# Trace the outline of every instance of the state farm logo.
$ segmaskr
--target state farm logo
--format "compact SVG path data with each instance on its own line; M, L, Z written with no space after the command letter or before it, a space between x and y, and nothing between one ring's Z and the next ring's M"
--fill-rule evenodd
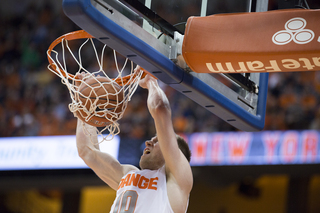
M288 20L285 24L285 30L282 30L275 33L272 38L273 43L277 45L284 45L289 43L292 41L296 43L297 44L306 44L310 42L314 39L315 36L313 31L309 29L305 29L307 23L305 19L298 17ZM320 36L318 40L320 43Z

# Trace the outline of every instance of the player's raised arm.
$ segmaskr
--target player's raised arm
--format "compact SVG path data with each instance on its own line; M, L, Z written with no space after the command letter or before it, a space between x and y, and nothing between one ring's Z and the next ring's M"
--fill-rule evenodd
M101 152L94 144L98 142L97 137L96 128L84 123L79 119L78 120L76 138L77 143L77 147L79 155L88 166L105 182L112 188L116 190L123 175L132 170L138 169L136 167L129 165L121 165L117 159L107 153ZM84 132L84 128L83 125L86 125L86 130L89 132Z
M76 132L76 138L78 154L89 167L105 182L112 188L115 190L117 190L120 181L123 175L124 175L131 170L136 170L137 168L131 165L121 165L118 160L109 154L100 151L99 148L97 136L98 136L96 127L87 124L78 119L77 127ZM79 79L84 79L85 74L76 74Z
M162 154L165 160L166 171L169 178L173 177L183 195L189 195L192 187L193 181L192 173L191 168L187 159L179 149L171 118L171 110L168 99L165 94L159 86L156 79L148 75L140 81L140 86L144 88L148 89L148 98L147 102L148 108L154 120L156 129L157 135L158 140Z
M83 123L80 119L78 119L77 130L76 135L77 147L79 155L88 166L105 182L112 188L115 190L117 190L120 181L123 175L132 170L138 169L131 165L121 165L118 160L109 154L100 151L95 144L98 143L97 137L96 128L87 124ZM83 125L86 125L86 130L89 132L84 132L84 128Z

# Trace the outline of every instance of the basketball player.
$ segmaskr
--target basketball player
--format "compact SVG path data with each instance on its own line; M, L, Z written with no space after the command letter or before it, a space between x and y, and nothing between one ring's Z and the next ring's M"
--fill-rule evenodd
M187 211L189 196L193 183L193 178L191 168L189 164L191 154L187 143L179 136L175 134L171 118L171 109L167 98L165 94L158 85L157 80L148 74L144 79L140 80L139 85L143 88L148 89L148 94L147 105L150 113L154 120L157 135L144 143L146 147L140 160L140 170L134 166L130 165L122 165L114 158L108 154L100 151L98 147L94 146L91 141L98 143L95 128L83 123L79 118L76 135L78 151L79 155L90 168L106 183L113 189L117 191L117 196L112 206L110 213L119 213L123 212L132 213L184 213ZM87 125L90 135L84 133L82 125ZM135 68L140 70L140 67Z

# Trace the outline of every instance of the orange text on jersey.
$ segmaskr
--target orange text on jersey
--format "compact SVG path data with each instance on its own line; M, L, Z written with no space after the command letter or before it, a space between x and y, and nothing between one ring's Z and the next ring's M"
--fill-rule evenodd
M122 188L125 186L133 186L137 187L141 189L148 189L157 190L157 185L158 177L152 178L147 178L138 174L137 175L133 174L128 174L123 178L121 180L118 189Z

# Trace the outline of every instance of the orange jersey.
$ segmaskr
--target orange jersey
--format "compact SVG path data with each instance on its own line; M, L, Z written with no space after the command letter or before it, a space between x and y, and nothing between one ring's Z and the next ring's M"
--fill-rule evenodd
M163 167L158 170L135 170L128 173L122 178L118 187L117 194L116 198L111 208L110 213L120 213L124 212L129 213L173 213L167 194L166 178L165 171L165 167Z

